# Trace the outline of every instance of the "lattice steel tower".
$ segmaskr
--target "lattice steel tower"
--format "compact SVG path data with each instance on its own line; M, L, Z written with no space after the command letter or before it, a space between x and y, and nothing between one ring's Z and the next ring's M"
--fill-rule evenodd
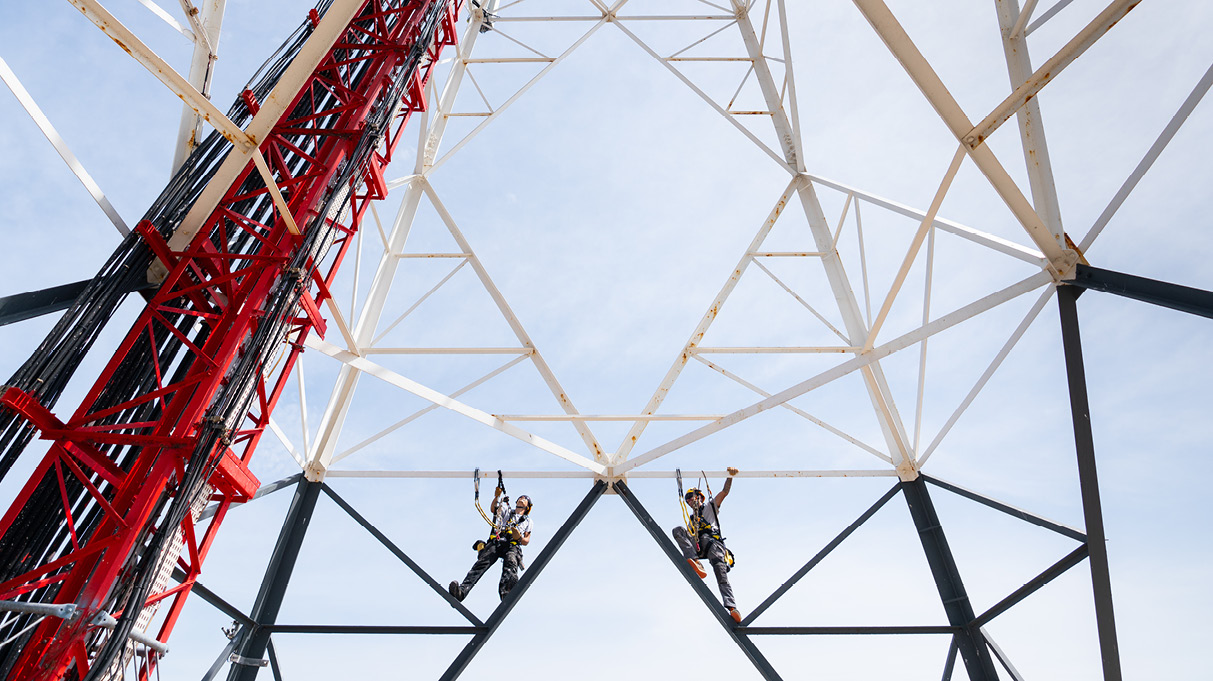
M12 679L383 677L648 678L702 672L748 678L1106 678L1193 670L1196 646L1156 659L1153 621L1199 640L1210 590L1185 567L1209 557L1194 475L1154 479L1140 470L1189 470L1210 441L1208 363L1187 359L1210 339L1213 298L1200 274L1211 243L1196 226L1207 213L1209 113L1197 107L1213 80L1205 41L1213 13L1200 2L900 2L804 3L781 0L323 0L318 5L181 0L181 8L71 0L62 7L0 8L0 74L8 88L2 182L11 187L0 317L8 381L0 398L0 675ZM472 497L497 482L534 500L536 528L519 582L501 598L490 585L457 599L447 587L474 559L467 546L485 533ZM674 544L681 485L719 489L736 466L722 529L735 556L736 620ZM106 232L35 130L48 140L122 236ZM1086 288L1147 302L1090 294L1086 377L1076 301ZM35 211L45 234L25 237ZM169 181L151 167L173 158Z

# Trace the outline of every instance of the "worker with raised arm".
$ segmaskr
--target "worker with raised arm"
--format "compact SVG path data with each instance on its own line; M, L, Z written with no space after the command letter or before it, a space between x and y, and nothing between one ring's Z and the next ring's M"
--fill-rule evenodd
M510 506L508 497L501 499L504 489L499 483L490 507L493 517L493 529L488 540L483 542L478 541L474 548L478 548L477 559L461 583L456 581L449 582L449 593L461 602L488 568L500 558L502 562L502 573L499 583L499 596L503 600L519 580L518 571L523 568L522 546L529 544L533 526L530 514L533 505L529 495L520 495L514 506Z
M689 565L700 578L706 578L706 573L700 559L706 558L714 571L724 606L734 621L740 623L741 615L737 609L728 575L734 561L721 536L718 515L723 502L731 490L733 479L740 471L734 467L727 467L729 476L720 492L713 496L707 496L699 488L690 488L684 495L685 502L692 511L686 514L687 526L673 528L673 536Z

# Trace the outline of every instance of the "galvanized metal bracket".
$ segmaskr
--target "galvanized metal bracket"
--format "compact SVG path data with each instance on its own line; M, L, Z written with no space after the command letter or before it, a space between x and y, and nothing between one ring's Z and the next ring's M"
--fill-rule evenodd
M244 657L234 652L229 655L229 661L235 664L252 667L265 667L269 665L269 659L259 659Z

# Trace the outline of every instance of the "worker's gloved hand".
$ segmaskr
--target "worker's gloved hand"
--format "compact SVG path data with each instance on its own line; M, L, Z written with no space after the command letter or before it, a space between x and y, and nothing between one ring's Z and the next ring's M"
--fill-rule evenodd
M739 469L735 467L727 467L726 470L730 476L734 476L738 474L739 473Z

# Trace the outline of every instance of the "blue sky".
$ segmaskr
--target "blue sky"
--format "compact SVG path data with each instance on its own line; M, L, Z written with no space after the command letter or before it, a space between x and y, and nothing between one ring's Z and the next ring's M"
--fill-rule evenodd
M788 174L614 26L605 26L432 175L431 183L565 390L584 414L635 414L642 408L788 183ZM1090 292L1079 303L1125 676L1175 678L1200 670L1211 594L1203 575L1211 550L1200 465L1212 439L1208 320ZM604 497L464 675L479 679L507 668L539 678L650 678L678 672L710 650L695 671L758 678L618 499ZM1210 65L1213 8L1186 0L1141 4L1039 96L1066 230L1078 242ZM807 171L923 210L930 203L957 143L851 3L788 3L791 43ZM134 223L167 181L180 101L65 2L0 6L0 52L129 225ZM1056 308L1051 301L926 465L925 472L1072 526L1083 526ZM11 95L0 93L0 178L8 209L0 213L0 295L91 277L118 235ZM1093 265L1208 289L1209 140L1213 121L1206 101L1193 114L1087 254ZM896 498L759 621L758 625L943 624L945 619L903 502ZM893 478L739 479L721 519L740 564L732 574L743 612L756 605L893 484ZM456 624L459 617L326 500L320 501L280 622ZM460 577L474 558L467 545L485 530L472 505L471 480L329 480L333 487L442 582ZM1089 574L1084 562L987 627L1026 678L1100 678ZM970 118L980 119L1009 92L994 3L888 3ZM778 408L696 442L652 464L652 470L888 469L879 459ZM933 496L977 611L984 610L1070 551L1074 543L935 489ZM571 466L458 415L438 410L349 457L338 469L569 471ZM940 637L763 637L757 644L786 679L938 678L948 642ZM287 678L346 676L436 678L463 643L462 637L288 637L275 639ZM928 444L1039 294L1033 292L930 340L922 444ZM826 345L838 340L752 266L704 340L705 346ZM201 581L242 608L250 607L290 496L283 491L231 512ZM386 338L402 345L502 345L515 341L466 267ZM307 3L228 1L213 92L220 109L306 13ZM943 233L937 235L933 318L1033 273L1031 267ZM1030 247L1032 243L971 162L965 162L939 215ZM165 678L199 676L223 646L221 614L194 598L172 639ZM918 222L862 204L873 304L877 308ZM885 446L861 386L842 379L793 403L879 449ZM554 414L558 406L526 362L461 399L487 412ZM672 390L663 412L725 414L758 398L693 362ZM425 404L364 377L340 450ZM378 358L378 362L428 386L451 391L503 362L500 357ZM719 363L773 392L842 360L820 356L729 355ZM538 503L532 559L586 491L588 480L509 480ZM106 5L171 64L187 64L187 41L136 2ZM1104 6L1077 0L1030 37L1033 62L1040 65ZM589 27L579 23L501 24L501 30L547 54L558 54ZM43 319L0 328L0 373L11 374L53 322ZM400 270L385 319L392 319L450 270L427 262ZM123 309L56 410L70 413L136 312ZM904 420L913 424L918 358L917 346L884 363ZM714 30L695 24L623 22L667 55ZM499 106L539 65L473 66L477 85ZM680 522L672 480L634 479L630 485L662 525ZM315 351L305 361L309 425L319 422L336 368ZM924 281L921 255L881 341L917 326ZM771 270L815 303L831 304L815 262L771 263ZM741 77L735 64L686 64L686 73L708 92L729 97ZM432 208L421 208L408 251L449 250L452 242ZM267 437L253 470L267 483L299 470L283 448ZM1022 188L1028 186L1012 120L988 142ZM770 250L808 249L798 203L771 231ZM525 0L505 15L592 14L589 2ZM853 285L862 290L853 207L838 244ZM642 453L697 426L678 422L651 425L634 453ZM717 11L698 2L631 0L633 13ZM576 451L585 449L567 424L519 424ZM469 607L485 618L495 603L495 568L469 598ZM6 505L42 450L35 445L0 488ZM517 46L490 32L480 37L475 55L520 55ZM301 422L297 390L279 406L279 422L297 440ZM702 54L741 54L736 28L702 46ZM828 222L840 219L844 194L818 186ZM365 295L378 238L371 225L358 294ZM594 431L611 450L628 426L595 422ZM463 88L462 111L483 110L473 89ZM446 149L471 125L465 117L451 124ZM748 127L772 145L771 127L758 117ZM410 149L390 177L412 173ZM389 220L399 196L377 210Z

